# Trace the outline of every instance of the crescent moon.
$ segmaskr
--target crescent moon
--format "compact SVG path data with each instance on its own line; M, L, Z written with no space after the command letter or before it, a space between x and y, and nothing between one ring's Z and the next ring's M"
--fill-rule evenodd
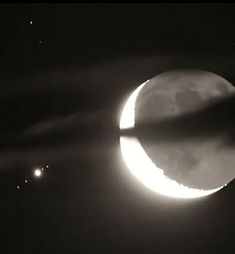
M155 164L153 162L149 156L147 155L138 139L134 137L128 137L120 136L120 147L123 159L127 167L134 176L144 185L151 190L165 196L176 198L182 198L186 199L191 198L197 198L206 196L216 192L223 188L225 185L215 189L205 190L200 189L190 188L175 181L164 175L164 171ZM121 116L119 126L120 129L126 129L135 127L135 104L139 93L143 87L147 84L149 80L137 87L127 100L124 106Z

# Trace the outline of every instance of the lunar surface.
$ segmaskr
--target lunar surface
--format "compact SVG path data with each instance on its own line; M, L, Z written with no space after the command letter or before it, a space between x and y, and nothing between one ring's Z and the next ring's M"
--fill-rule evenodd
M145 139L145 135L137 136L143 149L155 165L163 170L165 175L170 178L181 184L191 188L207 190L218 188L227 184L234 178L235 148L224 144L224 135L222 131L217 133L217 135L210 135L210 124L209 120L204 126L200 123L201 118L197 116L196 122L190 115L214 103L220 99L225 98L235 93L235 89L228 81L221 77L210 72L197 70L177 70L163 73L149 80L147 84L142 87L136 99L135 106L135 122L136 126L146 124L162 122L166 119L173 119L186 114L189 118L186 117L182 125L178 126L174 126L175 130L167 132L162 131L158 138L154 139ZM188 124L193 123L192 133L188 136L183 133L188 131ZM158 128L157 123L151 130L157 132ZM194 137L194 132L200 134L200 139L196 134ZM204 118L208 120L210 116L205 115ZM216 120L212 125L217 125ZM176 131L179 127L180 134Z

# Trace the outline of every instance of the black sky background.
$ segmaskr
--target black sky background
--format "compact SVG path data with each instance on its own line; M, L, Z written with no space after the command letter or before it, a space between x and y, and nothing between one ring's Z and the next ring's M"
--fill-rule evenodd
M1 224L0 253L234 253L234 182L218 193L205 198L191 201L176 200L160 196L148 190L140 184L128 173L120 155L118 122L122 105L129 94L136 86L161 72L175 68L196 68L208 70L220 75L235 85L234 67L235 61L235 5L167 5L113 4L65 5L53 4L35 5L12 4L0 6L0 98L1 102L0 149L0 204ZM41 179L32 178L32 171L35 167L49 164L49 168ZM26 178L30 181L27 185L23 182ZM17 184L21 186L20 190L16 189Z

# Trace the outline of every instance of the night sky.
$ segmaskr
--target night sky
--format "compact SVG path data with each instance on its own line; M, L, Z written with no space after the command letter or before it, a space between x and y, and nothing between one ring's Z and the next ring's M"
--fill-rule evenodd
M119 143L120 134L118 124L122 107L128 96L138 85L164 71L176 68L197 68L214 72L235 85L235 5L167 5L115 4L64 5L60 4L28 5L0 5L0 99L1 103L0 146L0 252L21 254L80 253L233 253L235 249L234 245L235 207L234 203L235 191L234 181L221 191L208 197L192 200L180 200L163 197L145 188L128 171L121 157ZM41 176L34 175L36 169L42 169Z

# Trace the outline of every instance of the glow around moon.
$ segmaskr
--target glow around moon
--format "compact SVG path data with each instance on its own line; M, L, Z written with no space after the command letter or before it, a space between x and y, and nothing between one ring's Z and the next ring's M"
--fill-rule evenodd
M197 189L188 187L178 183L164 175L164 171L158 167L153 162L148 156L145 152L137 138L120 136L120 146L122 155L126 165L133 175L143 184L150 189L160 194L171 197L178 198L196 198L206 196L218 191L224 187L224 186L215 189L207 190ZM141 90L148 82L148 81L140 85L131 95L128 99L126 103L122 112L119 126L121 130L122 129L133 128L135 125L135 105L138 95Z

